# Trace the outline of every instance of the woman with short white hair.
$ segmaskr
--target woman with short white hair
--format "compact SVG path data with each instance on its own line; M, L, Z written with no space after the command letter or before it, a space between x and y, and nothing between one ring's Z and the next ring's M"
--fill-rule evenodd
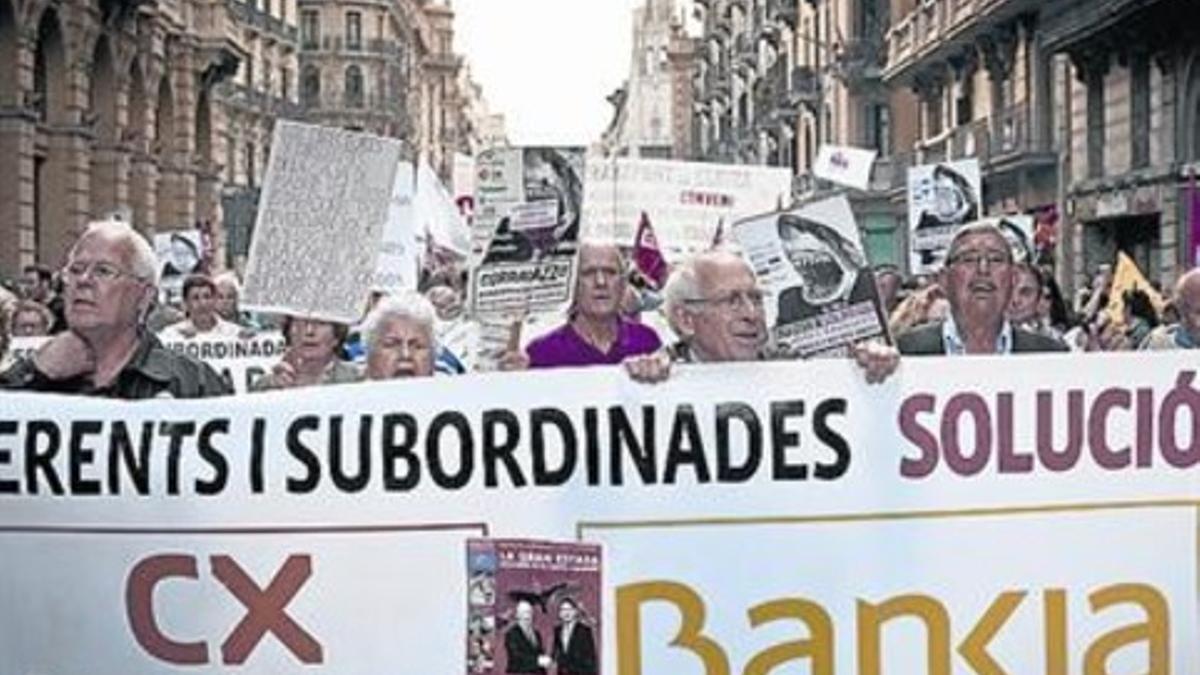
M433 375L437 348L434 332L435 311L431 303L422 295L413 291L404 291L395 295L384 297L379 301L363 323L362 330L367 352L366 373L368 379L381 380L414 377L428 377Z

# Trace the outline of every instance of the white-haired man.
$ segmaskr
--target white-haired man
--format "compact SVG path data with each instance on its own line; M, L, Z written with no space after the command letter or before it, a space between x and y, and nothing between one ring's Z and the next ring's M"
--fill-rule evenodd
M368 379L379 380L413 377L428 377L434 374L437 347L434 335L435 310L425 297L413 291L405 291L396 295L383 297L376 305L363 323L362 333L366 346L366 375Z
M62 273L65 289L65 311L68 330L54 336L28 360L19 362L0 376L0 385L6 388L81 394L127 399L139 399L165 397L192 398L231 393L227 385L211 368L182 354L169 351L143 326L157 293L157 257L147 241L127 224L115 220L91 223L72 248Z
M661 381L669 375L671 362L714 363L761 360L767 339L767 329L764 308L764 297L752 270L743 257L732 251L718 249L697 254L686 260L674 270L665 287L665 298L668 321L681 340L656 354L628 359L624 362L627 370L635 380L646 382ZM868 383L880 382L894 372L899 362L898 351L888 345L865 343L854 348L853 357L863 370Z

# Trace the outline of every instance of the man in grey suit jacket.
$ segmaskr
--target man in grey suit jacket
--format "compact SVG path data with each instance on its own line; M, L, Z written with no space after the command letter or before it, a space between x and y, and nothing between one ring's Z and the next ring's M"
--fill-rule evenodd
M1012 327L1005 315L1011 297L1016 273L1012 248L998 227L989 223L980 222L965 226L956 233L950 245L945 265L940 274L939 281L946 293L950 308L950 315L943 321L918 327L898 336L896 342L901 355L922 355L998 354L1067 351L1067 347L1058 340Z

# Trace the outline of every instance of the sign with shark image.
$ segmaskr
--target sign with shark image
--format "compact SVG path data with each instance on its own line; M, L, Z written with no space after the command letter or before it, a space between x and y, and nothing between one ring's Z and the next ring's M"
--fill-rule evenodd
M850 205L844 196L837 196L790 211L772 213L743 220L734 225L733 232L765 293L764 307L772 338L770 348L774 356L796 358L846 353L851 345L866 339L887 336L886 319L881 307L872 269L866 257Z

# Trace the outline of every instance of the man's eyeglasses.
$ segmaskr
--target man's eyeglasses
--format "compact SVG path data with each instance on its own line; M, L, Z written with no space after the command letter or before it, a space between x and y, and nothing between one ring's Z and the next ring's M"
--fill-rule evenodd
M722 310L729 311L734 311L745 308L760 309L764 306L764 294L758 290L750 290L746 291L733 291L716 296L705 298L692 298L684 301L688 304L710 304Z
M1006 265L1011 263L1011 257L1003 252L997 251L966 251L953 255L949 260L952 265L975 267L979 267L982 262L986 262L990 268L991 267Z
M75 261L62 269L62 275L65 282L70 283L76 283L89 273L94 280L101 283L111 283L123 277L129 277L140 281L145 280L133 273L110 263L101 261L89 264Z

